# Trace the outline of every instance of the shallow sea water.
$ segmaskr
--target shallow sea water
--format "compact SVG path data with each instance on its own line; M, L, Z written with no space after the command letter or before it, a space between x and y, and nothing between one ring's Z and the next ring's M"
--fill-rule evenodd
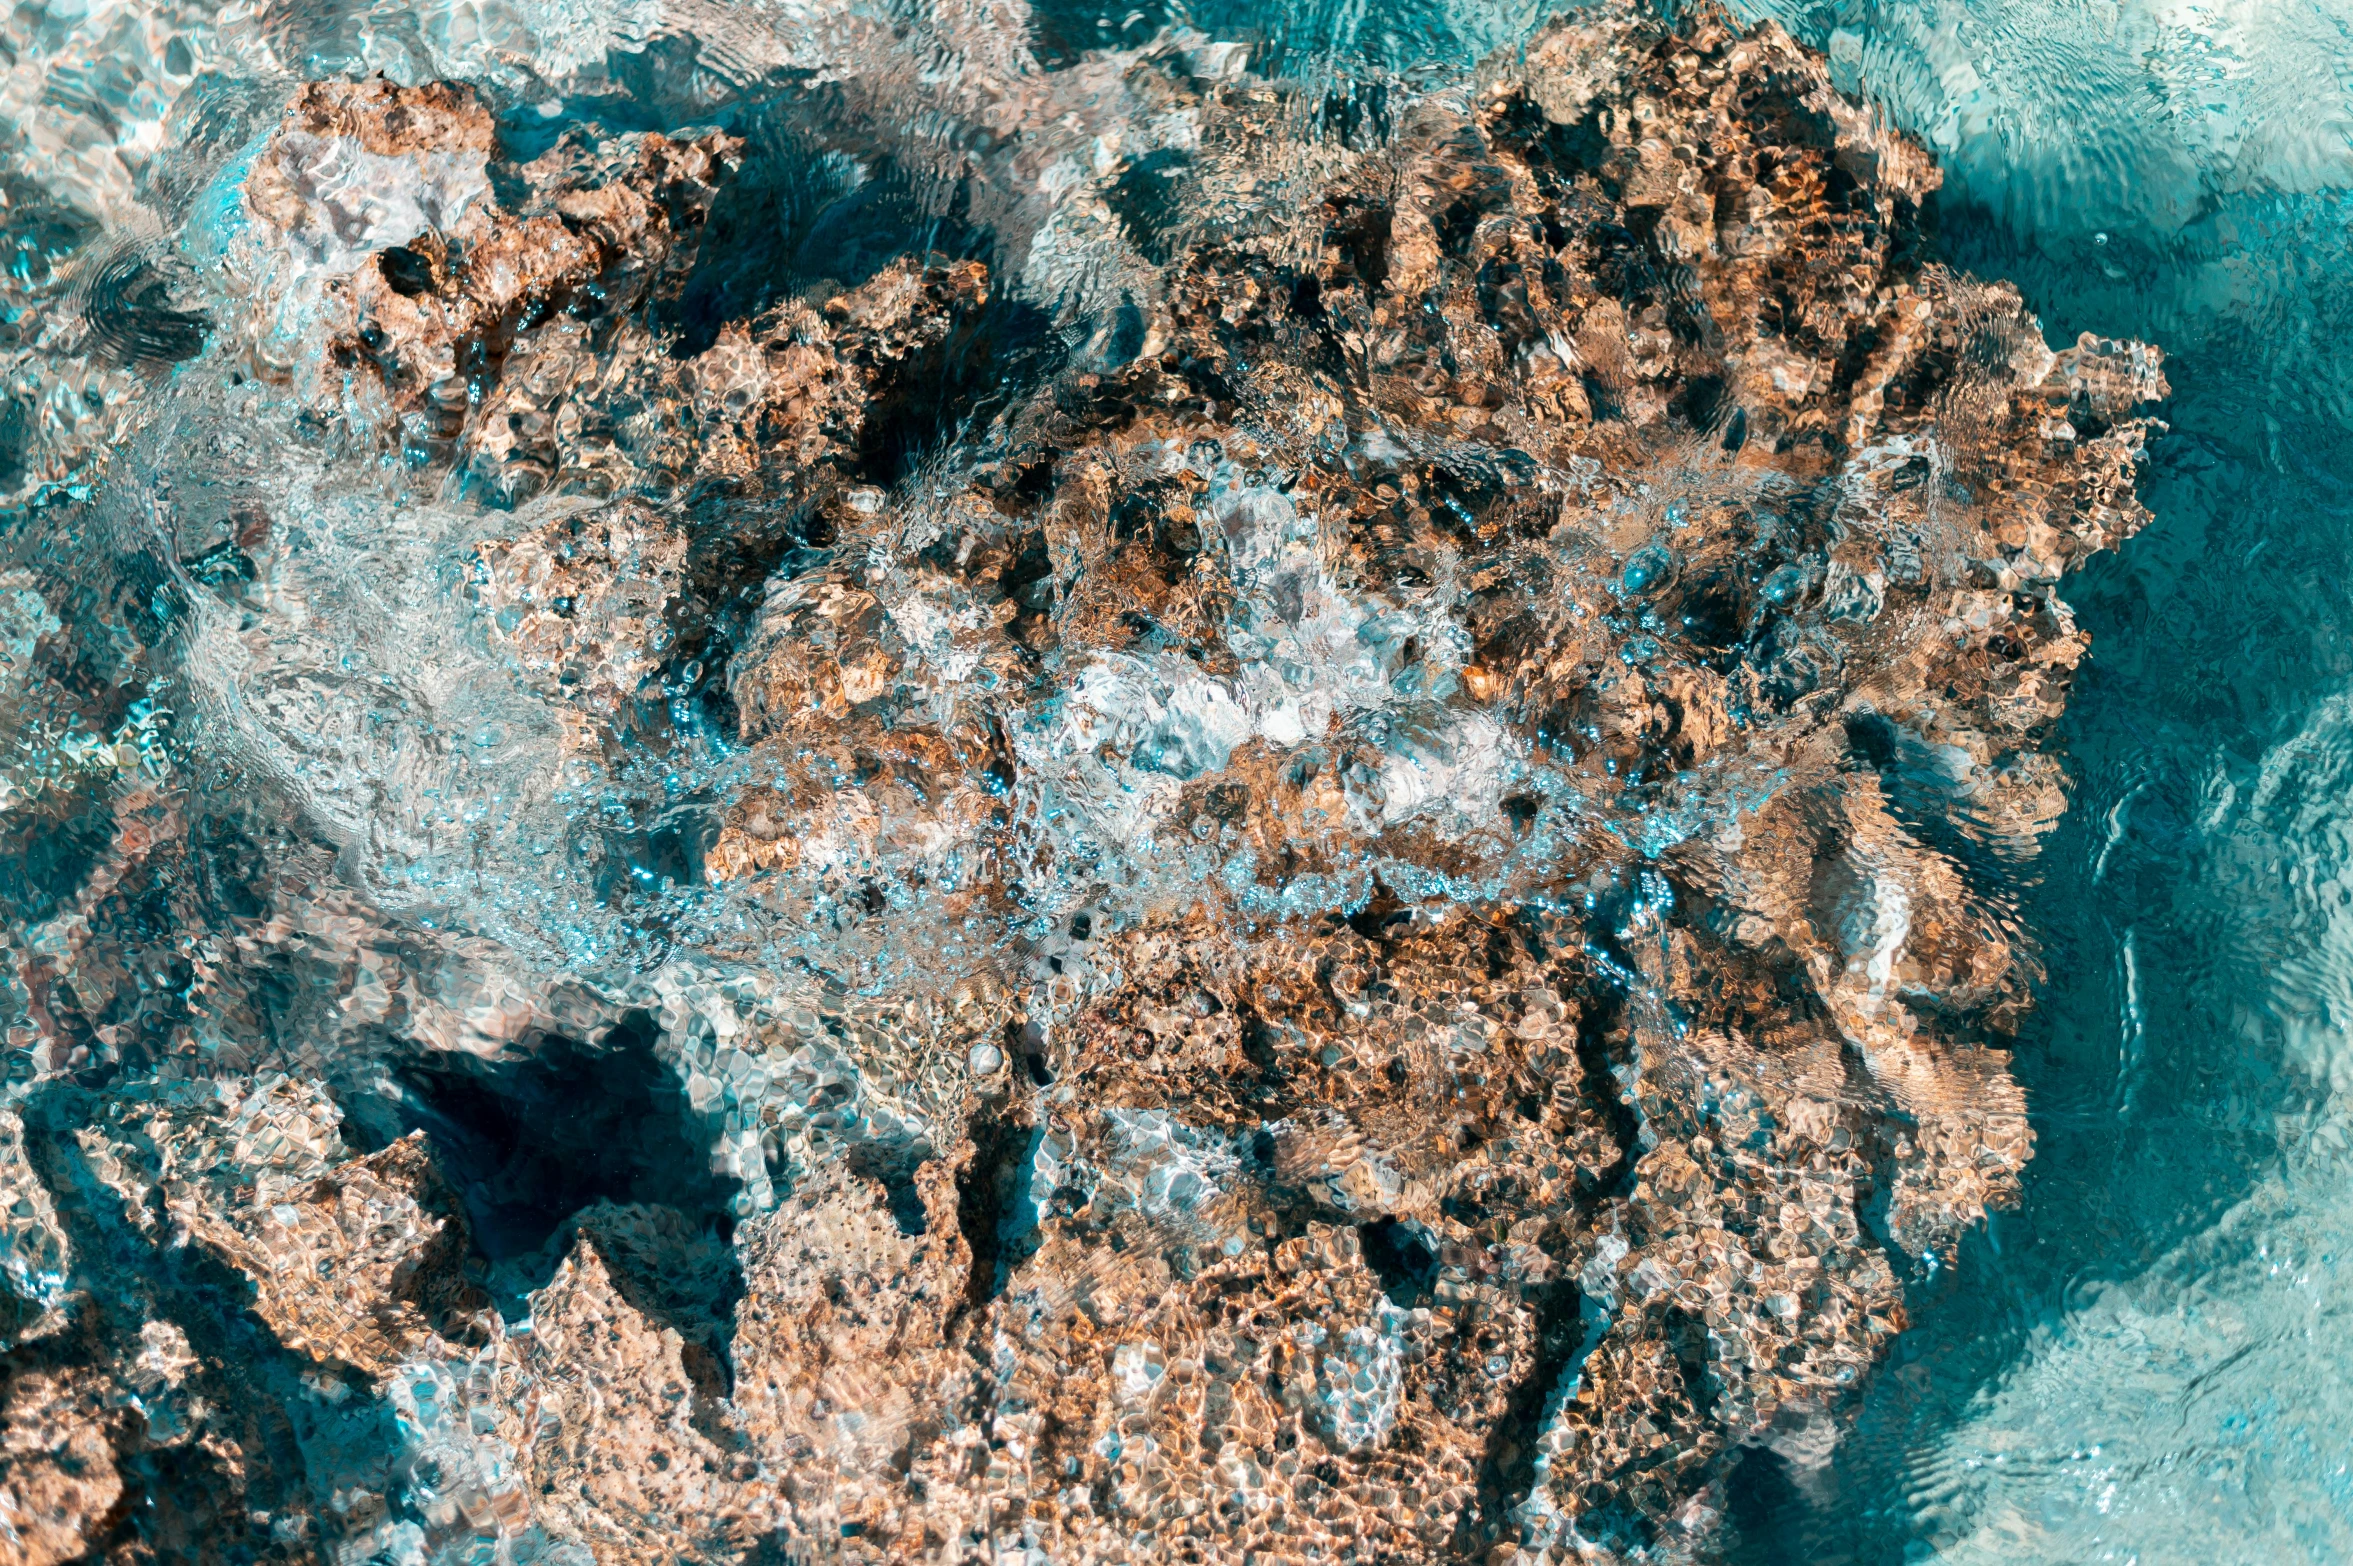
M1747 1474L1737 1510L1742 1560L2028 1562L2332 1561L2353 1558L2353 1054L2353 658L2348 658L2346 372L2336 341L2353 301L2346 274L2353 13L2342 6L1949 4L1788 8L1778 14L1937 149L1948 170L1942 238L1955 263L2017 281L2054 335L2097 325L2167 345L2175 393L2141 485L2155 524L2068 589L2095 644L2060 730L2076 790L2024 904L2045 945L2050 979L2016 1058L2040 1139L2021 1212L1997 1215L1926 1298L1850 1440L1818 1470Z
M1851 1435L1810 1462L1758 1453L1734 1477L1730 1553L1738 1561L2164 1562L2353 1560L2353 818L2352 373L2337 346L2353 312L2353 4L2220 0L1751 4L1830 54L1843 81L1930 143L1948 168L1941 238L1955 263L2018 283L2057 344L2088 328L2163 344L2175 392L2142 485L2155 524L2068 589L2094 642L2062 730L2074 805L2021 897L2050 976L2016 1059L2039 1138L2023 1209L1994 1218L1931 1283ZM23 320L46 298L113 276L102 305L194 267L205 217L194 196L271 115L287 80L350 69L493 84L525 125L631 102L651 123L724 108L767 72L888 72L856 52L863 25L930 8L674 2L235 6L21 4L1 24L0 119L10 124L0 288ZM1441 84L1554 9L1535 0L1148 3L1119 12L1039 0L1020 37L1048 60L1186 25L1288 71ZM17 446L95 449L153 377L61 370L20 344L8 414ZM565 921L566 902L519 885L485 895L477 915L507 938L589 953L628 934ZM172 358L168 309L124 314L147 359ZM424 851L384 874L445 897ZM15 459L0 481L33 495L40 479ZM0 639L30 633L0 605ZM65 458L50 483L83 482Z

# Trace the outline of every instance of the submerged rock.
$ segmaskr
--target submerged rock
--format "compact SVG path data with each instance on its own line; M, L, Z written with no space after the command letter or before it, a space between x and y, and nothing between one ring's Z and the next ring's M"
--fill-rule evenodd
M572 136L517 162L469 89L309 85L243 179L210 338L92 513L164 559L178 619L62 689L116 730L96 778L41 787L101 822L76 892L10 936L27 1022L0 1150L13 1342L0 1512L27 1559L641 1560L1674 1559L1703 1554L1744 1448L1818 1462L1905 1318L1905 1286L2017 1186L2033 1140L2003 1049L2036 976L2009 894L2066 802L2046 740L2084 646L2057 583L2145 520L2131 490L2160 356L2095 337L2054 353L2014 291L1935 264L1929 157L1833 90L1822 61L1782 36L1598 10L1556 25L1455 96L1325 103L1174 44L1128 56L1119 92L1191 126L1184 155L1101 163L1087 199L1124 232L1122 302L1063 324L975 260L911 254L843 286L735 312L698 271L744 144L727 134ZM186 694L178 770L151 758L116 691L159 668ZM1313 119L1313 202L1252 196L1252 158ZM55 561L9 574L29 647L69 614Z

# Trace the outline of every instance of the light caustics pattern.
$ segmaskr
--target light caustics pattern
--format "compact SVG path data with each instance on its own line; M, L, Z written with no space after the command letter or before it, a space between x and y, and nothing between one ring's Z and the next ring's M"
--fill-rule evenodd
M2193 1560L2349 1554L2343 1323L2346 709L2341 303L2352 44L2327 7L1837 5L1658 15L1536 4L640 3L17 8L5 18L0 820L9 1088L0 1141L11 1382L0 1537L43 1562L97 1548L343 1561L1238 1558Z
M2031 907L2051 951L2041 1022L2020 1063L2044 1131L2022 1221L1999 1220L1908 1367L1881 1384L1850 1448L1812 1474L1782 1476L1754 1503L1751 1556L2120 1561L2341 1558L2353 1544L2345 1342L2353 1175L2346 1144L2345 756L2345 374L2336 344L2353 298L2344 285L2353 14L2336 5L1762 6L1827 53L1834 73L1934 146L1947 171L1943 238L1958 261L2015 280L2055 326L2091 320L2167 343L2175 393L2142 490L2160 521L2072 592L2095 644L2062 732L2080 787Z

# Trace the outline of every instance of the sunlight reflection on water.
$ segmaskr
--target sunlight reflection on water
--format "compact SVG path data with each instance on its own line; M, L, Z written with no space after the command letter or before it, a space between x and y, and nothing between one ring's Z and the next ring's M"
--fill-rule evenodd
M2059 343L2087 324L2164 344L2177 394L2144 487L2158 522L2069 591L2096 640L2064 729L2080 788L2028 907L2047 947L2051 984L2019 1057L2042 1136L2026 1211L1991 1225L1935 1286L1852 1438L1812 1470L1761 1457L1742 1470L1734 1552L1752 1560L2159 1561L2353 1558L2353 1376L2348 1359L2353 981L2353 708L2345 560L2353 382L2336 347L2353 316L2344 234L2353 169L2353 11L2340 4L1845 4L1763 4L1945 159L1944 242L1957 263L2018 282ZM0 115L12 128L0 296L11 382L0 483L17 503L82 482L176 350L169 291L192 252L163 243L165 214L206 232L194 204L298 77L341 71L492 82L527 124L629 99L657 119L710 110L775 74L856 79L882 14L851 4L481 4L251 7L63 2L9 13ZM1525 33L1551 6L1232 1L1111 16L1061 1L1032 7L1034 48L1051 61L1187 21L1213 46L1246 38L1299 74L1379 68L1430 83ZM60 336L135 322L113 354L61 358Z

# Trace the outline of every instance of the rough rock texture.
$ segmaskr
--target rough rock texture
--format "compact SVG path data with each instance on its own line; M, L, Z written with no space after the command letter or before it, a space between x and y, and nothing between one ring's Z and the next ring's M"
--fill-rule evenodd
M730 316L692 281L741 144L727 135L573 137L518 163L465 89L309 86L244 184L243 281L211 356L229 423L197 423L171 504L199 646L252 661L189 680L282 812L164 777L123 715L80 799L96 869L10 951L36 1004L0 1146L10 1309L0 1522L22 1560L1536 1560L1703 1557L1740 1448L1819 1456L1905 1318L1906 1281L2016 1187L2032 1138L2002 1048L2036 976L2006 892L2066 803L2046 738L2084 648L2057 581L2139 525L2132 469L2162 379L2153 349L2092 338L2053 353L2014 291L1937 267L1924 209L1937 173L1783 36L1599 10L1554 27L1459 98L1334 101L1309 208L1236 205L1236 180L1300 103L1195 51L1137 56L1121 91L1201 113L1192 157L1104 175L1103 208L1158 270L1104 319L1055 343L976 261L909 255L838 291ZM326 674L316 628L346 622L425 662L397 703ZM258 421L321 454L296 497L260 493L239 432ZM34 571L14 591L29 648L58 623ZM366 539L367 599L318 540ZM1177 232L1138 215L1191 199L1218 220Z

